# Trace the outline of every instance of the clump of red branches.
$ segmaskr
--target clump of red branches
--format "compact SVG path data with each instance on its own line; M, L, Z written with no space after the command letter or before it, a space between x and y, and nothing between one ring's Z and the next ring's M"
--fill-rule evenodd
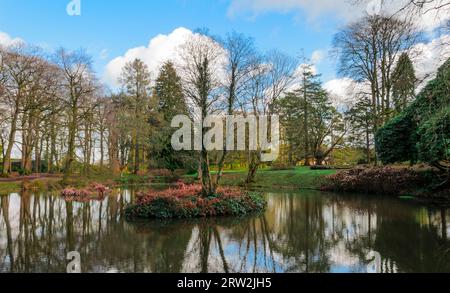
M179 181L176 185L176 187L161 191L150 190L146 192L139 194L136 203L127 208L126 214L129 219L136 218L185 218L206 217L226 215L243 215L262 210L266 207L266 201L260 194L243 191L237 188L227 187L219 187L214 195L207 197L202 196L202 186L199 184L193 184L189 185Z
M66 201L85 202L93 200L102 200L112 191L107 187L98 183L94 183L89 186L85 188L79 189L70 187L65 189L61 192L61 195Z

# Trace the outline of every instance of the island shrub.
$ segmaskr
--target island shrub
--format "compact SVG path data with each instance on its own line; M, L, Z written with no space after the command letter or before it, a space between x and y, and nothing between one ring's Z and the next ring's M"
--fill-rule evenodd
M109 188L101 184L94 183L87 187L79 189L70 187L65 189L61 192L61 196L68 202L74 201L75 202L86 202L92 200L103 200L111 191Z
M222 187L218 188L215 195L206 198L201 196L202 186L198 184L187 185L182 182L178 182L176 187L161 191L156 191L152 190L139 194L136 203L128 206L125 213L128 220L138 219L153 219L186 218L215 217L213 216L242 216L263 211L267 203L263 196L259 193L243 191L237 188Z

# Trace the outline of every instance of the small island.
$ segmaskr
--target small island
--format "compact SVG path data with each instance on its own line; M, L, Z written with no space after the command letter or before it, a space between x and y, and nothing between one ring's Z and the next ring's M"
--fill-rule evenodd
M140 194L135 204L128 206L125 213L128 220L145 219L198 218L203 217L226 216L243 216L258 213L265 210L267 203L261 193L255 192L244 191L238 188L224 187L219 187L213 194L206 197L202 195L202 185L198 184L194 184L188 185L180 181L175 188L171 188L163 191L155 191L151 190Z

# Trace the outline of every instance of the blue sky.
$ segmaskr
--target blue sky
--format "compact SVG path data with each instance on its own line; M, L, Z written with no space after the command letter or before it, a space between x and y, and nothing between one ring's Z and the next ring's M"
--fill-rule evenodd
M332 17L322 21L310 21L305 13L301 11L263 13L257 16L248 14L230 15L230 1L224 0L167 0L163 1L121 0L81 0L82 16L69 16L65 10L70 0L0 0L0 31L22 39L29 43L39 45L48 50L62 46L73 49L83 47L92 55L96 71L101 75L107 62L117 56L123 55L130 48L147 45L150 39L159 34L168 34L178 27L184 27L192 30L205 27L209 29L211 34L223 35L227 32L234 30L244 33L254 38L259 48L263 50L277 48L298 57L304 48L305 55L310 56L316 50L327 50L339 23L337 18ZM318 69L325 74L324 78L332 78L335 69L325 62L318 65Z
M332 82L335 87L341 87L342 82L336 77L336 61L327 56L333 36L339 28L365 13L366 7L357 7L348 3L348 0L180 0L156 0L152 1L136 0L81 0L81 16L69 16L65 10L71 0L0 0L0 44L2 40L2 33L11 38L19 38L30 44L39 45L49 52L61 46L71 49L85 48L94 60L94 68L100 77L104 76L108 64L117 57L124 56L130 49L148 45L158 34L169 35L178 28L182 27L192 30L199 28L208 28L211 34L220 36L233 30L243 33L254 38L260 50L268 50L276 48L294 56L300 56L303 51L305 56L310 57L316 52L315 56L320 56L316 65L317 71L322 74L324 82Z

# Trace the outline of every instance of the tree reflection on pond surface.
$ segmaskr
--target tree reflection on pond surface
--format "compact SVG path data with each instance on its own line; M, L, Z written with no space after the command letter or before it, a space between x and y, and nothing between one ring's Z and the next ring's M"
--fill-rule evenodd
M65 272L67 264L66 256L69 251L80 251L83 272L366 272L369 263L368 254L375 251L381 255L381 271L386 273L407 272L450 272L449 210L429 208L398 200L380 197L346 196L308 191L293 193L267 193L268 209L264 215L242 218L203 219L186 221L128 223L123 216L124 207L134 200L134 192L129 189L117 192L104 200L81 203L66 202L58 196L27 193L0 196L0 272Z

